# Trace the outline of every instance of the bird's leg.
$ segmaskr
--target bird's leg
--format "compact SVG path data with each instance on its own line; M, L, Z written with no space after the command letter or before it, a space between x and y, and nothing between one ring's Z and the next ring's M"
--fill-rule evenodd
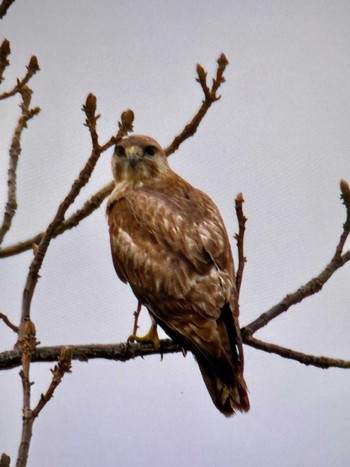
M148 333L144 336L140 337L135 334L137 333L133 333L128 339L128 342L149 342L153 344L156 349L160 349L160 341L157 330L157 326L156 322L152 320L152 324L150 329Z

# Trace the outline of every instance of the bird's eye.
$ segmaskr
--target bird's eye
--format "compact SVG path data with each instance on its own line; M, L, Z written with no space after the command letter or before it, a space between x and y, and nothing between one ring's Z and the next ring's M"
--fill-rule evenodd
M146 146L144 149L144 154L150 156L154 156L156 151L155 147L151 146Z
M125 148L122 146L116 146L115 149L115 154L118 156L124 157L126 154Z

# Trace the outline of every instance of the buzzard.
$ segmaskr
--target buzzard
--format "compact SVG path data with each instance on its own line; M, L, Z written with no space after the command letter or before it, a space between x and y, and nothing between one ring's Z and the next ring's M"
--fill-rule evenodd
M249 404L246 384L243 377L243 352L238 317L234 265L227 233L217 207L206 194L193 187L170 168L165 152L152 137L140 135L132 135L122 140L116 146L111 165L116 186L109 199L107 208L112 256L115 269L120 279L130 285L139 302L147 308L154 322L146 338L159 343L156 328L157 324L177 343L194 354L204 381L215 406L226 416L232 416L236 410L248 412Z

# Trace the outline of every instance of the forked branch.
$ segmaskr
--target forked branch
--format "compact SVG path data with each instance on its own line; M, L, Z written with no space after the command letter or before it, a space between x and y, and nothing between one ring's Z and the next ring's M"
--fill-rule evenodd
M109 147L128 133L132 129L133 115L132 111L125 111L122 115L118 133L102 146L99 145L96 129L96 124L98 117L96 114L96 99L94 95L90 94L87 98L86 103L82 108L86 115L86 125L89 129L92 142L92 149L91 154L87 162L77 178L74 182L69 192L60 205L53 220L50 224L42 237L30 266L24 291L23 296L22 312L19 337L22 335L25 321L30 318L30 306L33 295L39 276L39 272L48 248L56 230L64 220L64 216L68 209L73 203L83 187L87 184L98 160L105 147Z
M168 156L177 150L184 141L195 133L201 121L212 104L221 97L216 95L220 86L225 80L223 75L228 63L228 61L223 53L217 61L218 65L216 76L213 80L213 84L210 90L206 83L206 73L201 65L197 66L197 80L201 85L205 98L200 108L189 124L185 126L181 132L165 150ZM97 192L90 200L85 203L82 209L80 209L67 219L59 224L51 237L54 238L79 224L81 220L88 216L101 205L103 201L112 192L114 185L114 181L110 183ZM41 232L35 236L24 241L0 249L0 258L15 255L31 249L33 244L39 244L45 232ZM99 116L95 116L93 120L85 122L90 132L92 140L97 138L96 132L96 123ZM99 149L103 152L116 143L116 139L113 137ZM132 118L131 111L127 111L128 113L124 116L124 121Z

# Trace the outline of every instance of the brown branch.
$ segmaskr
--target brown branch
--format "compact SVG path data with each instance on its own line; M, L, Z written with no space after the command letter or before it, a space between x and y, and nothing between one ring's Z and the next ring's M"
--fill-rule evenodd
M57 227L52 237L55 238L64 232L77 226L81 221L87 217L97 209L98 209L104 200L113 190L114 186L114 182L112 181L92 196L90 200L86 201L81 209L79 209ZM0 257L6 257L18 254L31 249L34 244L39 244L45 232L42 232L24 241L0 249Z
M1 84L4 78L3 79L3 74L6 68L10 63L8 59L9 54L10 56L11 51L10 46L10 42L6 39L4 39L0 47L0 84Z
M19 157L21 153L21 138L23 130L28 127L27 126L28 121L40 112L40 108L37 107L30 109L32 90L27 86L22 86L20 92L22 99L22 104L20 105L21 111L21 115L16 126L9 151L10 161L8 173L8 196L3 219L3 223L0 227L0 245L10 228L17 208L16 192L17 190L17 168Z
M102 359L126 362L138 357L142 358L149 355L154 355L181 352L182 348L169 339L160 340L160 349L156 349L151 343L130 343L106 344L69 345L73 353L72 360L85 361L92 359ZM32 354L31 362L56 362L64 346L51 346L49 347L36 347ZM0 353L0 370L8 370L20 366L21 362L21 352L17 349Z
M36 253L30 266L23 294L22 312L19 336L23 335L22 334L25 321L30 318L30 307L35 288L39 278L39 272L51 240L57 228L64 220L65 214L80 192L83 186L87 184L98 160L103 150L113 144L111 140L116 141L120 139L128 133L132 128L133 115L132 111L127 111L122 114L120 127L117 135L109 140L104 146L100 146L98 140L96 130L96 122L98 118L96 115L96 97L90 93L83 108L86 115L86 125L89 129L92 142L92 152L87 162L77 178L74 182L69 192L60 205L53 220L48 227L39 244Z
M6 315L0 312L0 319L11 329L16 333L18 333L19 329L18 326L14 325L9 319Z
M236 216L238 221L239 227L239 232L233 236L236 240L238 252L238 267L236 275L237 303L239 303L239 298L240 290L242 282L245 264L247 260L244 254L244 242L245 226L247 219L244 214L243 210L243 206L244 200L242 193L239 193L236 197L235 202L235 206Z
M221 96L217 96L217 92L222 83L224 83L225 79L223 75L226 68L229 63L225 55L222 53L217 61L218 67L215 80L213 78L213 84L210 90L207 84L207 74L201 65L197 64L197 76L196 81L200 84L205 97L200 108L189 124L187 124L180 134L176 136L171 144L165 148L165 152L168 156L177 150L182 143L191 136L193 136L206 113L211 106L215 101L219 100Z
M3 0L1 4L0 5L0 19L1 19L6 15L9 8L15 0Z
M32 384L30 380L30 365L33 352L37 344L35 326L32 321L27 320L23 328L23 333L20 339L20 345L22 349L21 359L22 367L20 374L22 380L23 392L22 421L22 431L21 440L18 452L16 467L22 467L26 466L27 462L30 443L32 435L32 431L34 419L31 408L31 388Z
M71 347L65 346L67 347L62 347L57 365L51 371L53 375L52 380L48 389L44 395L43 393L37 405L34 410L33 408L32 415L35 419L47 403L53 396L54 392L59 384L60 384L65 374L71 372L71 363L73 352Z
M266 312L262 314L255 320L247 325L242 331L245 336L251 336L259 329L266 325L272 320L287 310L292 306L299 303L307 297L317 293L321 290L323 286L337 270L350 260L350 251L343 253L343 249L350 232L350 187L343 179L341 183L342 198L346 207L346 220L343 226L343 231L333 257L329 263L321 273L300 287L294 292L285 296L279 303L271 308Z
M308 355L303 353L274 344L269 343L259 340L252 336L243 334L242 336L244 344L248 345L257 349L265 351L265 352L274 353L284 358L291 359L299 362L303 364L325 369L332 367L347 369L350 369L350 361L348 361L321 356Z
M0 460L0 467L10 467L10 463L11 459L6 453L2 453Z
M139 357L143 358L150 355L162 355L170 353L178 353L184 351L181 347L169 339L160 340L161 344L160 349L156 349L151 343L130 343L108 344L69 345L73 353L72 359L85 362L92 359L101 359L119 361L125 362ZM327 357L318 357L305 354L273 344L269 344L261 341L251 336L243 335L243 342L247 345L268 352L275 353L283 357L293 359L307 365L311 365L321 368L336 367L345 369L350 367L350 361L346 361L339 359L334 359ZM31 362L53 362L58 360L64 346L53 346L51 347L36 347L32 355ZM0 370L8 370L19 366L21 362L20 352L15 350L0 353Z
M211 90L207 87L206 80L206 73L199 64L197 70L198 77L197 79L200 83L206 98L203 102L201 107L192 120L165 150L168 156L177 150L183 141L194 134L204 116L212 103L221 98L215 94L221 84L225 81L223 75L225 69L228 64L226 57L223 53L218 60L218 68L216 77L213 81L213 85ZM103 200L112 192L115 182L111 182L98 192L88 201L84 204L83 208L78 211L63 222L59 224L52 236L53 239L67 230L78 225L80 221L89 215L102 204ZM41 232L35 236L21 242L0 249L0 257L7 257L18 254L31 249L33 244L39 244L45 232ZM129 131L131 131L134 116L131 110L128 110L122 114L122 121L124 121L124 125L129 125ZM101 146L101 153L116 143L116 137L112 137L105 145ZM119 130L122 125L119 122Z
M0 100L2 100L10 97L21 91L26 85L29 81L40 69L37 58L36 56L32 56L29 63L27 67L27 72L25 76L22 80L17 80L17 83L12 90L4 93L0 94Z

